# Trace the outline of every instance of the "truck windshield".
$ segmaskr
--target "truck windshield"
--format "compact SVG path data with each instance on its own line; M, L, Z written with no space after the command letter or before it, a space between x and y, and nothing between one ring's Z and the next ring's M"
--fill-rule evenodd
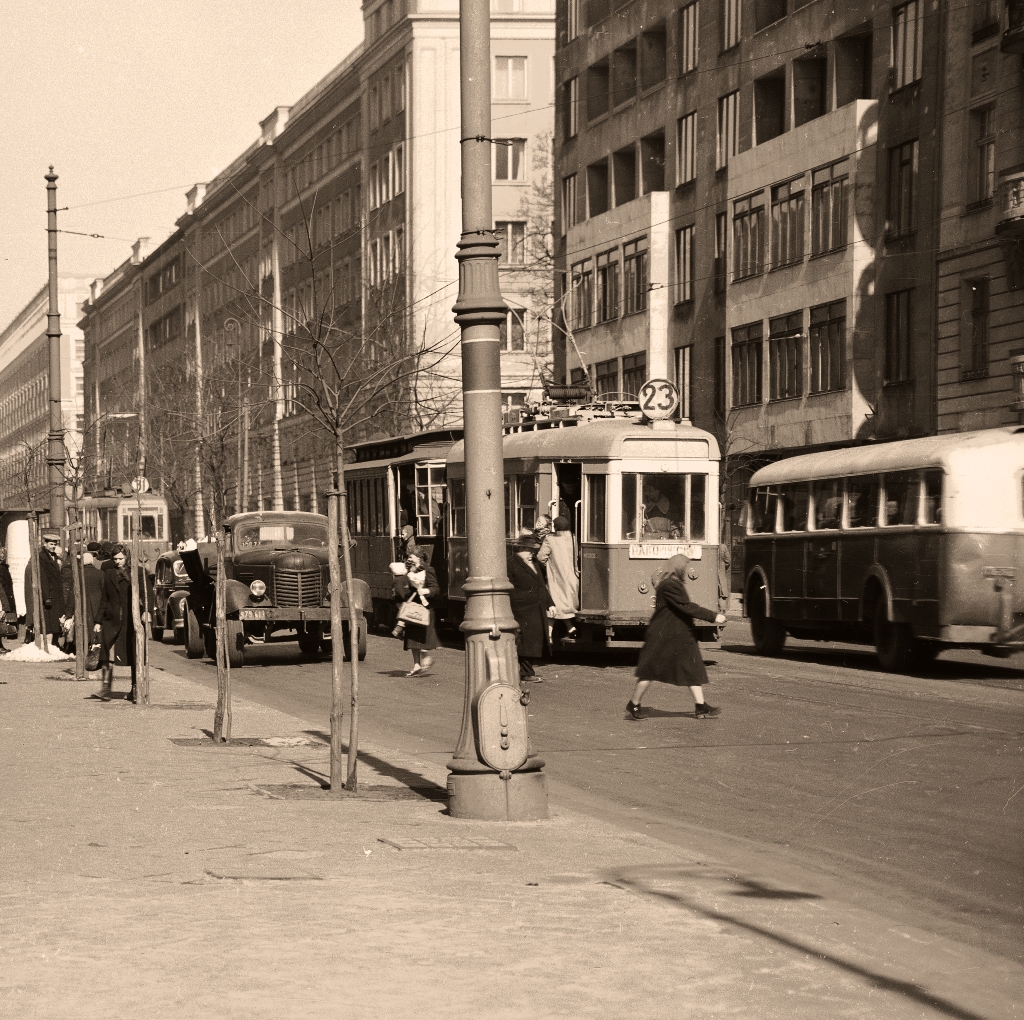
M326 527L312 523L286 524L260 523L240 526L235 533L235 550L253 549L262 546L292 546L308 548L328 548L328 532Z

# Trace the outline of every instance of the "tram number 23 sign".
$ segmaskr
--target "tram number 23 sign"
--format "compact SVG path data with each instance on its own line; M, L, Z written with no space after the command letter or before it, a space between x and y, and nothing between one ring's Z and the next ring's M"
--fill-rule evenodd
M671 417L679 406L679 394L676 386L668 379L654 378L644 383L638 393L641 410L649 419L666 419Z

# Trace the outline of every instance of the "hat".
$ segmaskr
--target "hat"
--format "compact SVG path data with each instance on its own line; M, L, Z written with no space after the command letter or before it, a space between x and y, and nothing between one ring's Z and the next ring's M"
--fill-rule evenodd
M41 539L43 542L52 541L60 542L60 532L54 529L45 529L41 535Z
M89 542L86 546L86 550L91 553L101 552L102 548L100 542Z
M570 524L567 518L563 516L558 516L554 518L553 524L556 531L568 531L570 528Z
M536 538L532 530L523 528L519 533L513 544L514 549L530 549L535 550L540 548L540 543Z

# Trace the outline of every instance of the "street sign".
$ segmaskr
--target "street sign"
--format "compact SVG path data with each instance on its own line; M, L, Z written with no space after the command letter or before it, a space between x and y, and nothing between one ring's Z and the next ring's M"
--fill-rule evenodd
M638 394L641 409L647 417L654 420L670 418L675 412L679 404L679 395L676 386L668 379L654 378L644 383Z

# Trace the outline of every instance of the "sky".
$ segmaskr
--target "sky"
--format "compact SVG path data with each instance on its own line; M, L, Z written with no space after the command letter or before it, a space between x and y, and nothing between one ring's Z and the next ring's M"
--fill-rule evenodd
M210 180L258 137L259 123L275 106L291 106L363 40L363 26L359 0L232 0L6 0L0 19L0 93L4 103L0 189L0 332L46 283L48 271L46 174L51 163L57 175L58 229L79 232L58 234L58 272L92 279L106 275L130 256L130 246L139 236L162 242L185 211L185 193L197 182Z

